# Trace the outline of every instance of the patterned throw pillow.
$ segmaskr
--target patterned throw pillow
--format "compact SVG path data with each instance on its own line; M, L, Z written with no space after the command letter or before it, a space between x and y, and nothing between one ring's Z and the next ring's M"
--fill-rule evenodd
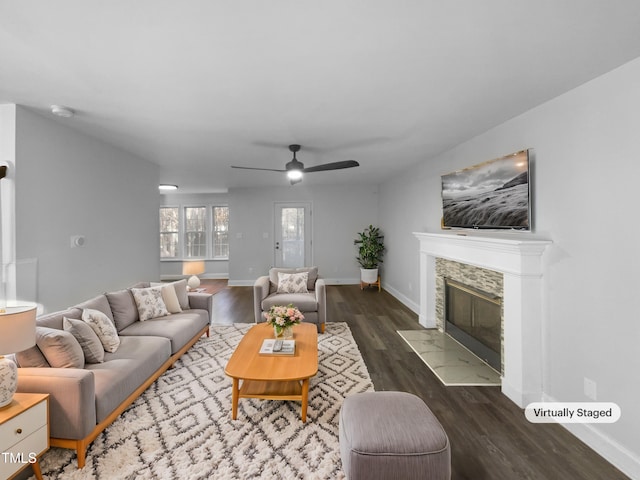
M115 326L107 316L101 311L89 309L84 309L82 315L82 320L89 324L100 340L106 352L112 353L116 351L120 344L120 340Z
M153 318L166 316L170 314L164 302L162 292L162 286L156 286L158 287L140 288L131 288L138 310L140 321L145 321Z
M80 320L63 317L63 329L73 335L81 346L86 363L102 363L104 360L104 354L105 352L102 343L92 327L85 322Z
M277 293L308 293L307 284L308 276L307 272L289 274L280 272L278 272L278 286Z

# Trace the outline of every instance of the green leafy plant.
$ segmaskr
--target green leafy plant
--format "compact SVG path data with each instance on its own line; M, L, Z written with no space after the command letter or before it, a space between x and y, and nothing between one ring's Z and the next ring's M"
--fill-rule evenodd
M374 227L371 225L362 232L357 233L358 237L354 240L354 244L358 246L358 255L356 259L362 268L367 269L373 269L378 268L379 264L383 262L382 258L384 254L384 238L378 227Z

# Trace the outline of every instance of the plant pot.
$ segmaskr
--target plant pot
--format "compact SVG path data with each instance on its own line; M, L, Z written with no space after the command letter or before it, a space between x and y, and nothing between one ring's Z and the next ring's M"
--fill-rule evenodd
M366 269L362 268L360 269L361 273L361 282L369 284L376 283L378 280L378 268L372 269Z

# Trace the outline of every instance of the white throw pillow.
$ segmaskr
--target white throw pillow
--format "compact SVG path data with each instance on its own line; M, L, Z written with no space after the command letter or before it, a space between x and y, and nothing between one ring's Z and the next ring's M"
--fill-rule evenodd
M113 353L117 350L120 344L120 340L115 326L107 316L101 311L90 309L84 309L82 315L82 320L89 324L100 340L106 352Z
M182 312L182 310L176 291L174 284L162 285L162 297L164 302L167 309L170 313L178 313Z
M278 286L277 293L308 293L307 285L308 273L306 272L287 274L289 273L278 272Z
M162 292L163 286L156 286L158 287L140 288L130 288L138 309L139 317L140 321L145 321L154 318L166 316L170 314L164 302Z

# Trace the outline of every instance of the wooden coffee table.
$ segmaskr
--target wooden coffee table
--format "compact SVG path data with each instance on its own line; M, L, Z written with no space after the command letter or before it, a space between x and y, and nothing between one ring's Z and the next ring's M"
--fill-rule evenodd
M232 419L236 419L239 398L255 398L267 400L301 400L301 420L306 423L309 385L310 378L316 375L318 368L317 325L310 323L302 323L293 327L296 344L295 354L286 356L260 355L259 351L264 339L273 338L273 327L263 322L251 328L243 337L226 366L225 373L233 379L232 396Z

